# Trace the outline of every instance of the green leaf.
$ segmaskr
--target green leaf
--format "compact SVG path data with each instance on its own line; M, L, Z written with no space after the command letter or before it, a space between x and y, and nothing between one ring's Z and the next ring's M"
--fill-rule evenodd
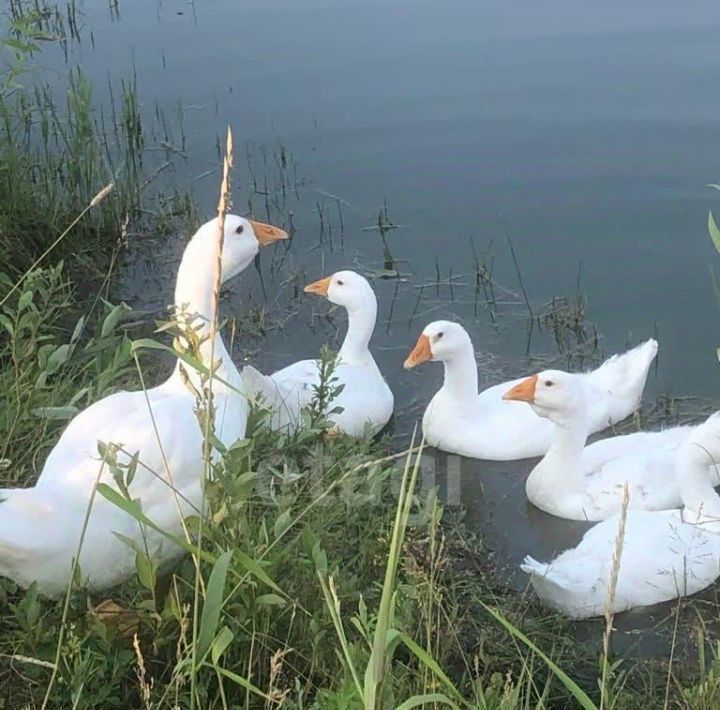
M544 661L549 668L573 696L580 706L586 710L597 710L597 707L588 695L560 668L526 636L509 621L498 611L482 602L479 602L491 616L492 616L512 635L521 641Z
M135 559L135 564L138 577L141 584L148 590L153 590L155 586L155 571L152 563L147 555L143 552L137 552Z
M397 573L401 551L410 514L424 440L413 464L412 453L414 447L415 433L406 457L388 555L385 574L373 638L372 649L366 671L363 698L367 706L373 707L388 664L387 656L388 646L388 632L393 622L396 596Z
M238 562L251 574L271 588L280 594L284 596L282 590L267 574L262 568L259 563L248 556L247 554L240 550L236 550Z
M1 324L12 338L14 335L14 327L12 321L6 315L0 314L0 326Z
M328 563L326 554L320 546L319 541L315 540L314 545L312 550L312 554L316 569L318 573L323 576L326 576L328 572ZM315 539L313 535L311 539Z
M720 230L717 225L715 221L711 210L708 214L708 231L712 241L717 251L720 252Z
M276 539L280 537L290 526L291 522L291 509L287 509L287 510L280 514L275 521L274 526L274 534Z
M72 397L67 406L72 406L81 399L87 395L89 388L87 387L83 387L78 390Z
M141 551L139 547L133 539L118 532L113 530L113 534L125 544L132 549L137 553L140 553Z
M211 657L213 664L217 666L219 660L234 638L232 631L227 626L223 626L220 630L213 642L211 649Z
M30 411L34 416L50 420L68 420L74 417L80 411L77 407L71 406L59 406L57 407L42 407L34 408Z
M173 348L148 338L143 338L132 341L132 352L134 353L139 350L146 349L163 351L173 355L187 364L202 374L209 375L209 369L201 362L197 359L186 353L177 351Z
M139 450L132 455L130 460L127 465L127 469L125 477L125 484L129 487L134 479L139 461Z
M14 49L21 53L29 53L39 51L39 46L34 43L28 41L24 41L14 38L5 38L0 42L5 46Z
M261 595L256 598L256 602L258 605L269 606L286 607L286 600L279 595L272 593L267 594Z
M32 303L34 294L32 290L24 291L18 300L17 311L20 312L24 310Z
M120 304L113 307L108 315L104 319L101 330L101 338L106 338L110 333L114 331L118 323L124 314L129 309L124 304Z
M130 348L133 355L137 350L147 349L164 351L171 354L188 365L201 374L209 376L210 372L208 368L199 360L184 352L178 352L173 348L148 338L133 340ZM218 376L217 373L213 373L213 379L222 383L233 391L244 395L245 393L229 382Z
M198 553L197 547L180 536L169 533L155 523L143 513L139 504L135 501L126 499L116 490L107 484L101 482L97 487L97 492L105 498L139 522L146 525L189 553ZM215 562L215 557L204 550L199 550L200 559L211 562ZM105 455L101 451L101 456Z
M217 632L224 596L228 568L234 551L229 549L220 555L214 565L208 583L202 612L198 642L198 657L203 660Z
M79 338L83 330L85 323L85 317L81 316L78 320L71 336L70 341L72 343L76 342Z
M70 344L64 344L56 348L53 353L49 356L46 368L48 375L51 375L58 371L61 366L66 362L70 354Z

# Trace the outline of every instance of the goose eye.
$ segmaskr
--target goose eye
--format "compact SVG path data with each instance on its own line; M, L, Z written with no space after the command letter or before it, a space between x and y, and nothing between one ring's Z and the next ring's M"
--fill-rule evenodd
M337 280L336 284L340 286L344 285L344 282L341 280Z
M244 231L244 224L243 226L242 224L238 226L235 231L236 234L242 234Z
M442 338L444 334L443 332L438 332L436 338L438 340Z
M545 384L546 387L551 387L554 385L553 381L549 380L546 380L544 384Z

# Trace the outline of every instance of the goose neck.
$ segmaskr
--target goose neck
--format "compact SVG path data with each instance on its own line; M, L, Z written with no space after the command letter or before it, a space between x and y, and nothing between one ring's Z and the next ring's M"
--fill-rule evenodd
M190 242L183 256L178 272L175 293L176 318L181 329L194 331L200 341L199 350L204 366L209 367L212 359L216 364L217 376L225 380L234 380L237 371L219 333L216 333L214 345L210 338L213 309L216 256L196 247ZM191 368L184 366L192 383L197 386L200 379L199 373ZM180 363L179 359L175 369L175 374L179 373Z
M582 463L582 457L588 433L587 414L584 410L573 416L555 420L555 428L551 445L543 458L533 470L528 478L527 484L530 488L537 486L554 489L554 495L558 495L558 491L564 491L568 494L580 492L584 489L584 471Z
M377 312L376 300L361 304L347 307L348 319L348 329L339 353L341 359L348 364L366 362L371 356L369 350L369 343L375 327Z
M478 374L472 346L466 347L444 360L444 381L443 386L455 399L471 399L477 397L478 391Z

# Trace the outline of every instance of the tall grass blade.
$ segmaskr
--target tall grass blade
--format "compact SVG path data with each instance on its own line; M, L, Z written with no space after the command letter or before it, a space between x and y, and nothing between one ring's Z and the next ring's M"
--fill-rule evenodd
M364 703L364 690L354 663L347 638L345 634L340 613L340 604L331 579L327 577L327 558L317 541L312 552L317 574L326 606L330 614L342 651L345 663L350 672L360 699Z
M223 604L224 592L229 564L233 554L233 550L228 550L219 556L212 569L208 583L204 601L198 636L198 658L204 659L216 634L218 627Z
M235 552L238 562L253 576L263 582L274 590L279 594L287 598L287 596L279 586L270 578L257 561L251 558L251 557L241 550L237 549Z
M613 628L614 612L613 610L624 542L626 521L629 502L629 494L628 483L624 482L623 497L613 555L610 580L608 586L608 594L605 613L606 624L603 636L603 650L600 706L601 710L606 707L609 693L609 681L612 671L609 658L610 654L610 640Z
M366 709L375 708L379 689L385 676L388 653L388 634L394 611L396 578L400 555L412 504L413 496L424 444L423 440L416 455L411 476L410 469L417 431L416 426L405 463L388 558L371 653L365 675L364 692L364 703Z
M399 631L399 638L402 642L417 658L421 662L440 680L457 701L463 704L467 704L459 690L455 686L450 679L440 667L436 660L424 649L405 633Z
M590 697L558 666L527 637L499 612L495 609L482 602L480 602L484 609L492 616L513 636L521 641L542 659L559 680L572 695L582 708L586 710L599 710L598 706L594 703Z
M219 667L214 667L207 663L202 663L203 667L211 668L234 683L251 692L269 703L276 704L275 700L251 683L245 678L229 670Z

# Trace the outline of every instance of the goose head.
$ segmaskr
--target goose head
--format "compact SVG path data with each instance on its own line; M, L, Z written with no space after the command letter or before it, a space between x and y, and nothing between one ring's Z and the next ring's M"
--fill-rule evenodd
M508 390L503 396L504 400L527 402L539 416L549 419L555 423L561 425L577 421L586 409L585 396L581 384L576 376L559 370L545 370L527 378Z
M221 279L223 283L234 277L250 265L261 247L289 237L285 231L277 227L231 214L225 216ZM195 254L214 255L218 234L218 217L202 225L196 233L188 246L190 251Z
M469 336L465 329L457 323L441 320L428 324L419 337L415 346L404 362L405 369L410 369L424 362L431 361L440 361L445 362L453 359L458 353L465 352L469 349L472 353L472 344Z
M351 312L372 307L376 307L376 300L375 295L368 281L362 275L350 270L342 270L305 286L304 292L325 296L331 303L342 306Z

